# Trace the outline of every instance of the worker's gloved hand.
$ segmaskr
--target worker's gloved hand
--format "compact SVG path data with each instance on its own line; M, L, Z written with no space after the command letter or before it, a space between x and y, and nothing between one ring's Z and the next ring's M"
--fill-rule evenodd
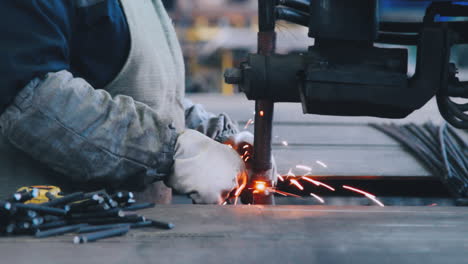
M235 150L236 150L243 160L244 160L249 177L252 175L252 157L253 153L254 135L247 131L243 131L232 136L226 141L224 143L230 146ZM272 168L270 171L272 181L276 183L277 177L277 170L275 160L272 154L271 158Z
M195 203L204 204L221 204L227 199L231 191L235 189L237 185L237 179L245 174L245 167L244 163L237 153L228 146L220 143L194 130L189 129L180 134L177 140L174 159L174 167L172 175L166 181L167 185L173 188L179 192L189 194Z

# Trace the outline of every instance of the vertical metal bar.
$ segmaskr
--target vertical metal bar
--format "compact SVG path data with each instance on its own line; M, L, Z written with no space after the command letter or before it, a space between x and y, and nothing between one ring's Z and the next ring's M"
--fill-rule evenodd
M265 181L269 186L272 181L271 176L269 172L272 166L271 160L272 127L274 108L274 102L271 100L256 100L255 113L255 127L254 134L255 140L254 144L253 163L254 174L251 181ZM259 22L258 45L258 54L267 56L274 54L276 44L275 21L275 12L276 0L258 0ZM254 204L274 204L274 197L271 193L266 195L264 193L254 194Z

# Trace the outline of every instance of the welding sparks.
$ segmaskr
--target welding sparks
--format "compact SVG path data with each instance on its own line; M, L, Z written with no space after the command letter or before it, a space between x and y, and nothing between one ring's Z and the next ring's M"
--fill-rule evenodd
M248 129L250 125L254 124L254 120L253 119L249 119L244 127L244 130L247 130Z
M317 195L313 193L310 193L310 195L316 199L321 203L323 203L321 204L325 203L324 199Z
M296 165L296 168L299 169L309 172L313 171L312 170L312 168L304 165Z
M285 181L284 177L283 177L279 174L277 174L277 177L280 181L284 182Z
M245 188L247 184L248 180L248 176L247 173L243 173L238 177L237 184L237 189L234 196L236 197L236 198L240 196L242 192Z
M332 191L336 191L334 190L336 189L326 184L319 181L314 180L305 176L303 176L302 179L314 184L314 185L319 186L321 186L326 188Z
M377 204L382 207L384 207L384 204L380 202L380 201L376 199L376 196L359 189L344 185L343 184L343 188L354 192L359 193L365 196L369 199L373 201Z
M296 187L302 191L303 189L304 191L304 188L297 180L293 179L291 179L290 182L296 186Z
M321 166L325 168L328 168L328 166L324 163L321 161L317 160L316 163Z
M283 146L289 146L289 143L287 141L283 141L281 142Z
M264 115L264 111L260 111L259 114L262 118Z
M286 192L273 189L271 189L272 192L277 193L284 196L289 196L298 198L302 198L301 196L294 194Z

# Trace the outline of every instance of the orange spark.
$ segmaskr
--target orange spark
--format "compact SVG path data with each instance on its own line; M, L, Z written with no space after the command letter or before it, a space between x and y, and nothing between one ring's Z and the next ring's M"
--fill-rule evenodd
M296 186L296 187L302 191L303 189L304 191L304 188L297 180L293 179L291 179L290 182Z
M264 115L264 111L260 111L259 114L262 118Z
M309 178L305 176L302 176L304 177L300 177L303 179L311 183L312 183L317 186L321 186L326 188L332 191L336 191L334 190L336 189L326 184L319 181L314 180Z
M247 144L245 145L241 148L245 149L249 148L249 145Z
M294 197L301 198L301 196L286 192L277 190L271 189L271 191L279 194L285 196L289 196Z
M306 171L308 172L312 171L312 168L308 166L302 165L296 165L297 170L298 169L301 169Z
M373 201L377 204L382 207L385 205L378 200L377 200L375 195L371 194L359 189L344 185L342 186L345 190L346 189L353 191L357 193L359 193L365 196L369 199Z
M249 119L246 124L244 128L244 130L248 129L249 126L253 124L254 124L254 120L253 119Z
M311 197L312 196L319 201L319 202L323 204L324 203L325 203L324 199L317 195L313 193L310 193Z
M324 162L317 160L316 163L325 168L329 168L328 167Z

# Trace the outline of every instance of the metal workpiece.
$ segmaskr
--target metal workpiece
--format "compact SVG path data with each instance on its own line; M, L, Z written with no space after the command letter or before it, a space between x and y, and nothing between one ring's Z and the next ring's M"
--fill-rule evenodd
M129 232L130 228L129 226L123 226L117 228L105 230L74 237L73 241L75 244L93 242L103 239L111 237L120 236L124 235Z
M85 226L80 228L77 232L81 234L82 233L86 233L102 231L112 229L123 227L127 227L132 226L129 224L107 224L107 225L89 226Z
M91 225L115 224L122 223L134 223L143 222L147 220L144 216L134 215L126 215L128 216L120 217L105 217L89 218L69 219L68 222L73 224L82 223L87 223Z
M141 203L137 204L133 204L124 208L125 211L134 211L146 209L155 207L155 203Z
M15 203L16 204L12 204L20 211L26 211L30 210L35 211L41 213L59 216L65 216L67 213L67 211L63 209L45 206L33 204L29 204Z
M81 228L82 227L87 226L87 224L78 224L74 225L67 226L51 229L44 231L39 230L35 233L35 237L38 238L45 238L53 236L62 235L68 233L75 232Z
M122 209L118 208L112 208L112 209L94 212L79 213L69 214L66 218L73 219L87 219L103 217L124 217L125 215L124 211Z
M147 223L148 227L156 227L156 228L169 230L174 228L176 226L172 223L168 222L164 222L153 220L148 220L150 221L142 222L141 224L142 226L140 227L144 227L145 223ZM132 228L138 227L139 222L131 225Z
M39 190L35 188L31 189L33 190L27 191L29 190L25 190L18 192L14 193L8 201L12 202L16 202L23 203L35 198L39 195Z
M46 203L45 203L41 205L53 207L60 206L61 206L84 199L84 193L82 192L77 192L58 198L54 199Z
M63 227L67 225L68 224L67 221L63 220L57 220L55 221L47 222L43 224L38 226L37 229L40 230L46 230L54 228Z

